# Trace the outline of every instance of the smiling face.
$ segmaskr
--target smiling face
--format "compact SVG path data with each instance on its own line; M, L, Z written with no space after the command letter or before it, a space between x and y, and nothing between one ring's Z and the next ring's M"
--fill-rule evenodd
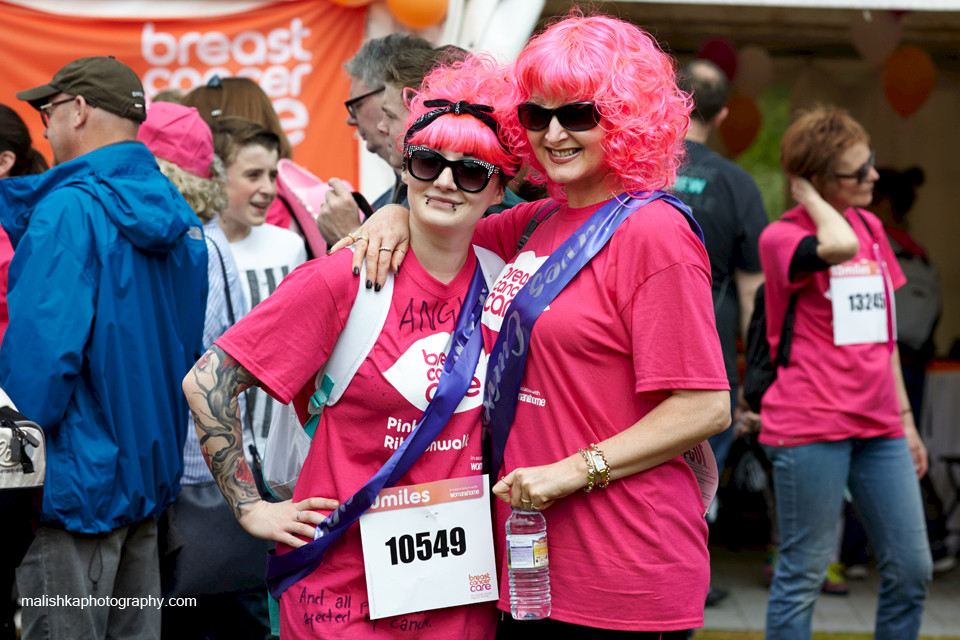
M821 192L824 198L841 212L852 206L861 207L868 207L872 200L873 188L879 176L875 168L870 167L863 182L858 182L856 178L835 176L824 182ZM871 160L871 152L866 142L857 142L847 148L837 157L834 169L835 174L852 175Z
M435 236L442 236L452 233L472 235L474 227L489 207L500 202L504 193L496 174L492 176L485 188L481 191L474 193L464 191L457 186L454 180L452 167L446 166L434 180L421 180L412 176L409 169L402 173L402 179L408 186L408 197L411 215L411 231L425 232ZM448 160L455 161L469 156L462 153L441 149L435 150Z
M609 170L605 163L605 155L602 145L604 131L601 125L582 131L570 131L561 126L555 115L546 129L526 132L528 140L537 158L551 181L564 186L570 207L582 207L609 199L611 195L610 185L605 182ZM552 110L570 102L569 100L548 100L534 95L529 101Z
M278 152L257 144L253 144L241 148L227 169L226 191L228 196L228 207L220 217L220 225L230 241L236 241L248 235L251 227L264 224L268 210L276 196L276 184Z

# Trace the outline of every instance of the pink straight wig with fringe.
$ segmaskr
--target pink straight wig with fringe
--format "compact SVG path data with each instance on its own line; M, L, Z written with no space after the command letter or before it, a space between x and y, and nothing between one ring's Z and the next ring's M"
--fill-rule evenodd
M538 162L516 115L516 107L523 102L594 102L602 115L601 127L606 131L602 142L611 188L637 192L667 187L675 181L677 169L683 155L682 143L688 127L692 104L688 96L677 88L675 63L650 35L635 25L613 17L601 15L585 16L575 10L531 39L510 69L512 95L502 137L516 148L523 162L535 169L532 181L546 184L554 198L565 200L562 186L551 182Z
M423 102L435 99L444 99L453 102L464 101L476 105L486 105L494 108L492 115L501 126L506 107L506 84L503 79L503 68L491 57L484 54L472 54L463 60L434 69L425 79L420 91L414 92L408 101L409 114L408 127L419 117L437 107L426 107ZM519 169L519 158L508 151L491 128L470 114L455 115L451 113L441 116L413 135L409 144L422 145L435 149L461 153L493 164L501 169L500 180L504 185Z

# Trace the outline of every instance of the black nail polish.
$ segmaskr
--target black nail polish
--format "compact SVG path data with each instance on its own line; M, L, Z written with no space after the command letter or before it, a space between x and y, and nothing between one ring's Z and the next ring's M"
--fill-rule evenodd
M374 288L375 292L379 292L381 289L381 284L379 283L377 283Z
M366 288L369 289L371 288L373 283L372 282L371 280L367 280L366 283Z
M353 270L353 274L356 276L360 274L360 270L358 267L354 267Z

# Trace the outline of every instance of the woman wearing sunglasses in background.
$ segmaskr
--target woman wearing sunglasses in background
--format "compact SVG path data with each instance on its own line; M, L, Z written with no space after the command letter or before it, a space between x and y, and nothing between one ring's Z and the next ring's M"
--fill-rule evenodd
M789 303L796 300L789 360L762 398L760 440L772 462L781 545L768 603L766 633L769 639L810 639L813 607L826 574L846 487L875 551L882 578L876 621L876 639L908 640L918 635L932 563L918 479L927 471L927 455L912 416L896 349L891 306L892 292L906 282L879 220L867 210L877 178L868 134L847 112L833 107L819 107L800 116L786 131L781 146L781 166L790 179L796 206L762 232L759 249L766 280L767 331L772 353L776 353Z
M514 94L506 132L523 159L556 200L528 203L480 221L474 241L510 261L486 303L482 323L493 346L485 386L484 419L492 434L492 473L500 473L495 530L499 538L512 508L543 510L547 523L552 611L548 620L516 622L506 613L498 637L686 638L686 630L700 626L710 576L705 508L696 477L680 455L729 425L728 388L713 318L708 259L697 228L671 199L656 191L674 182L691 103L676 87L673 62L647 33L628 23L609 17L572 14L532 39L507 74ZM541 296L553 296L531 330L518 328L517 319L530 311ZM537 227L518 254L518 243L531 218L559 209ZM502 560L500 609L510 611L506 558ZM522 375L512 365L514 354L529 349ZM578 268L577 261L596 250L557 294L558 283ZM378 247L381 243L366 226L360 230ZM401 211L384 209L394 226ZM497 462L510 424L501 466Z
M500 143L494 108L503 83L495 62L471 56L455 68L440 68L431 73L410 105L412 123L405 138L403 179L408 186L411 209L408 260L393 282L392 298L382 331L339 402L324 409L291 501L271 504L260 500L243 459L240 425L236 418L236 395L250 385L261 386L283 403L293 401L303 421L318 368L328 359L358 296L358 282L348 271L348 252L307 263L285 279L276 292L227 332L190 372L184 382L206 458L241 524L253 535L277 541L279 558L297 558L317 527L338 503L337 517L350 521L351 499L407 440L415 440L412 430L424 414L424 404L441 394L444 377L437 377L445 362L456 361L457 376L474 389L446 399L452 415L437 438L395 485L400 486L480 474L480 385L486 365L481 335L477 334L472 362L448 353L450 335L478 326L486 284L471 243L475 226L489 206L499 202L519 162ZM491 602L424 611L370 621L360 527L354 522L326 551L321 565L292 582L280 600L281 638L333 638L402 637L490 639L495 633L496 611ZM332 520L321 529L326 533L337 524ZM449 544L458 544L454 531Z

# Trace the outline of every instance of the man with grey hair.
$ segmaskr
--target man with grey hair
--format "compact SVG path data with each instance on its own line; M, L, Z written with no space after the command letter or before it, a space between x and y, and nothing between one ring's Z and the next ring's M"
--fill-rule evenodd
M403 52L433 49L432 45L424 39L406 33L396 33L367 41L344 66L352 81L348 99L345 103L348 113L347 124L357 128L359 136L366 142L367 150L378 155L390 164L391 151L387 137L377 126L381 119L384 93L386 89L387 66L392 59ZM318 227L329 244L333 244L356 227L359 217L359 208L351 192L335 177L329 180L330 187L318 218ZM405 201L398 168L394 168L396 175L395 184L373 202L374 210L386 204Z
M16 94L39 111L56 165L43 174L0 180L0 220L15 249L9 272L10 323L0 349L0 385L23 412L43 427L48 448L41 526L16 575L23 608L23 638L160 638L160 592L157 519L179 494L188 409L179 382L199 355L207 291L207 253L200 221L170 181L162 175L150 151L135 138L146 115L143 87L134 70L112 57L86 57L67 64L46 84Z

